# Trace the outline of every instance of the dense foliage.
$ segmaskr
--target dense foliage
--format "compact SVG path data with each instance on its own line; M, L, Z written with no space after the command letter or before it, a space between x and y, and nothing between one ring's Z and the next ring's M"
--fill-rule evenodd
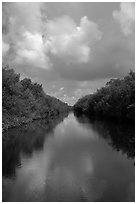
M122 118L135 119L135 73L132 71L130 71L129 74L122 79L112 79L108 82L107 82L105 87L100 88L96 93L90 95L86 95L86 96L78 100L78 101L74 106L74 112L77 114L83 114L81 113L87 114L91 116L111 117Z
M45 94L42 88L42 85L40 85L36 83L32 83L32 82L29 78L25 78L22 80L20 80L20 75L15 73L13 69L10 69L7 67L3 68L2 69L2 104L3 118L2 116L3 122L3 128L5 129L9 127L10 126L15 126L21 123L26 123L34 119L41 118L45 118L57 115L63 112L68 111L69 108L67 104L55 98Z

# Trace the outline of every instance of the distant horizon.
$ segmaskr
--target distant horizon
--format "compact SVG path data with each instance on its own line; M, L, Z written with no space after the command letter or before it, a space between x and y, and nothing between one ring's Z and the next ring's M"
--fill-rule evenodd
M109 80L108 78L108 80L105 84L100 87L99 87L95 90L94 91L89 93L90 94L81 95L81 97L77 99L77 101L76 101L71 104L65 101L64 101L57 97L56 98L66 103L71 106L75 105L75 103L81 98L87 95L89 95L95 93L97 90L98 89L104 86ZM113 79L121 79L125 76L121 77L114 77ZM55 97L55 96L45 92L45 89L44 92L48 95ZM129 73L128 71L127 75ZM109 78L111 79L113 78ZM133 70L132 69L132 71L133 71Z

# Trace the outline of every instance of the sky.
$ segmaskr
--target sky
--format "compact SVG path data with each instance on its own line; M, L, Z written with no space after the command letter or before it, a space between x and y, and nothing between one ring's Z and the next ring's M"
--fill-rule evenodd
M13 3L2 3L2 51L3 65L8 65L21 75L21 79L25 77L31 78L33 82L41 83L46 94L54 96L71 105L72 105L82 96L93 93L99 88L105 85L107 81L112 78L120 78L126 75L131 70L135 70L135 4L131 2L109 2L84 2L51 2L47 3L43 2L35 3L29 2L21 3L17 2Z

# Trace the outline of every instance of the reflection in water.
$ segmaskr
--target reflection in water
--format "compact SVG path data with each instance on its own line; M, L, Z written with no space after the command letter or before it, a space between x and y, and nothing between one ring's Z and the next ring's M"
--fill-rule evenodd
M82 118L76 119L72 113L66 119L55 127L56 122L45 125L43 120L32 124L31 126L11 130L4 136L3 145L3 201L75 201L134 201L134 166L132 165L133 161L134 153L132 152L134 145L124 145L122 146L122 140L116 137L124 135L128 139L128 132L124 129L118 129L117 123L112 125L95 121L90 121L86 118ZM126 152L130 158L127 158L126 154L122 154L122 152ZM116 149L123 150L118 152ZM129 146L130 151L127 150ZM133 137L131 143L133 143ZM126 139L123 142L125 143Z
M2 151L2 156L3 160L2 164L3 176L10 177L14 177L15 175L15 167L17 166L21 166L21 157L20 159L21 154L28 156L26 157L31 157L34 151L42 149L44 145L45 138L48 137L49 132L52 132L54 127L66 117L68 115L60 115L60 118L54 118L54 119L50 121L42 120L38 120L18 128L12 129L4 133L3 132Z
M134 158L135 156L135 124L131 122L130 123L126 121L123 122L119 121L106 120L102 121L92 119L87 117L83 115L83 116L77 118L77 119L80 123L85 125L86 128L86 126L90 127L91 125L91 129L93 129L99 133L100 133L101 136L107 140L112 147L118 151L123 151L121 152L126 153L128 158Z

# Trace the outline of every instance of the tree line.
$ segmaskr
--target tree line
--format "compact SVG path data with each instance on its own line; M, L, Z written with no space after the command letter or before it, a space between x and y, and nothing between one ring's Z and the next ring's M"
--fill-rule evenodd
M3 129L6 129L12 126L16 126L22 124L22 123L26 123L35 119L42 118L47 118L56 116L60 114L69 110L70 108L67 104L54 97L52 97L46 94L43 90L42 85L35 83L32 82L31 79L27 78L20 80L20 74L16 74L14 70L9 68L8 66L2 68L2 117Z
M89 95L87 95L79 99L76 103L73 108L74 109L74 113L78 115L81 114L86 114L90 116L101 117L119 118L124 119L130 119L135 120L135 74L136 73L131 70L130 71L124 78L120 79L112 79L108 82L107 82L105 86L99 89L94 93Z

